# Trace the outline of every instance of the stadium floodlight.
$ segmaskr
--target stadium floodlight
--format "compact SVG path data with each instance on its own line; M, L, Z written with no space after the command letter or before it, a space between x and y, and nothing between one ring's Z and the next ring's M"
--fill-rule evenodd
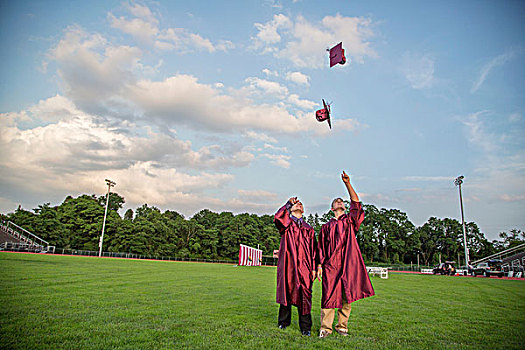
M463 207L462 198L461 186L463 182L464 176L460 176L456 178L454 182L457 187L458 185L459 191L459 195L461 212L462 224L464 240L465 258L465 265L468 270L469 262L469 256L467 244L466 232Z
M115 182L108 179L105 179L106 183L108 186L108 190L106 200L105 212L104 217L103 223L102 232L99 243L99 258L100 256L101 258L104 235L105 226L108 208L109 200L109 196L111 187L115 186L116 184Z

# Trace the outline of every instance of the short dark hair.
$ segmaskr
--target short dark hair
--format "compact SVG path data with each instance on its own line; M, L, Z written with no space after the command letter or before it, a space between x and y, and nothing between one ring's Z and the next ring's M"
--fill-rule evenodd
M334 203L338 200L340 200L344 202L344 200L340 197L338 197L334 199L331 204L331 208L335 207L334 206Z

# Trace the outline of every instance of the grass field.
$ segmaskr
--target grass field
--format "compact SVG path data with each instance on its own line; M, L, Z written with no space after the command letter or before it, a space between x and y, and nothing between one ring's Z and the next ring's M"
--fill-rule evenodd
M217 264L109 259L79 257L0 253L0 347L4 349L306 349L337 349L346 348L369 349L525 349L525 281L404 274L390 274L390 279L371 278L377 296L353 303L349 325L350 335L346 338L335 334L325 339L301 336L297 324L297 313L294 307L291 327L283 331L276 327L278 306L275 302L275 267L239 267ZM315 336L319 329L320 297L320 283L315 282L312 313L314 325L312 330Z

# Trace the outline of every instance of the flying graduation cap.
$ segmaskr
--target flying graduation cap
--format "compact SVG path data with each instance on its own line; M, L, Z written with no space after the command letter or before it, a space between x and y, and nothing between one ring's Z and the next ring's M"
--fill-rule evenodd
M342 42L340 42L340 43L330 49L326 50L329 51L330 61L330 67L332 67L337 64L339 64L344 65L346 62L346 58L344 54L344 50L345 51L342 47Z
M331 130L330 111L330 104L327 104L323 98L323 104L324 108L316 111L316 117L317 121L321 122L327 120L330 128Z

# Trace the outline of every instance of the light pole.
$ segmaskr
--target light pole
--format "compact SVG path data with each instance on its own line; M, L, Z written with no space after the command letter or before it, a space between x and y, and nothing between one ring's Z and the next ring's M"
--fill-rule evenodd
M109 200L110 188L116 185L116 183L108 179L105 179L107 186L108 184L108 189L106 201L105 211L103 223L102 232L99 243L99 258L100 256L101 258L104 235L105 225L108 208Z
M468 270L469 262L469 257L467 244L466 231L465 224L463 207L462 198L461 186L463 182L464 176L460 176L456 178L454 182L457 187L458 185L459 191L460 206L461 210L462 224L464 240L465 258L465 264Z

